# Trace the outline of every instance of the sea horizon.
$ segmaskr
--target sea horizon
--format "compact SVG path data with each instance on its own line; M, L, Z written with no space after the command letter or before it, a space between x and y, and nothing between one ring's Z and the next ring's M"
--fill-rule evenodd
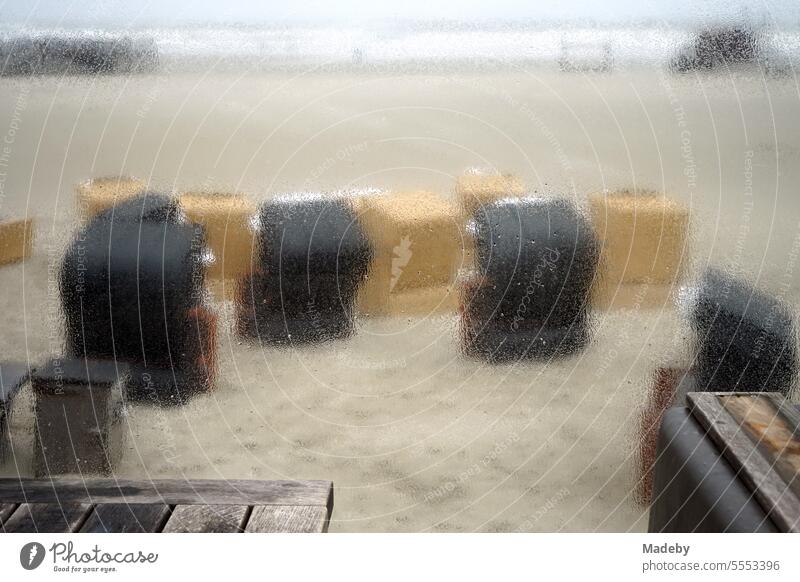
M184 23L178 26L149 26L134 24L125 27L47 26L22 26L0 22L0 40L8 42L18 38L83 36L88 37L122 37L145 38L155 43L162 64L173 70L206 66L211 62L275 65L287 67L325 65L353 67L388 66L412 63L433 68L465 62L548 64L570 59L590 64L612 59L614 68L665 65L683 48L689 46L700 27L697 23L668 23L651 21L623 24L541 21L490 22L439 21L378 21L344 27L332 24L287 22L235 24ZM785 66L800 63L800 27L751 26L762 50Z

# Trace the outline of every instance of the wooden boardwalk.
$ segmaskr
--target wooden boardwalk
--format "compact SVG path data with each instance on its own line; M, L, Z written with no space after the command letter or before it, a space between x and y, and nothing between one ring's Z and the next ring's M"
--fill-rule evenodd
M0 479L0 524L3 532L55 533L84 532L220 533L227 532L271 533L322 533L327 531L333 505L333 483L328 481L177 480L134 481L109 479L66 479L40 480Z

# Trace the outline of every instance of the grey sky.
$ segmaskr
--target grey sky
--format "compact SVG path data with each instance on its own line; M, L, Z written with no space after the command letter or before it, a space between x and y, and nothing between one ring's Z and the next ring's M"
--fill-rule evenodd
M760 22L766 20L781 24L796 24L800 19L800 3L796 0L713 1L707 0L499 0L463 0L458 2L429 0L305 0L260 1L245 0L93 0L0 0L0 22L10 23L53 24L61 22L65 24L105 25L115 23L174 25L189 22L263 23L273 21L319 21L350 22L377 19L444 19L469 20L529 18L538 20L589 19L605 22L653 19L676 21L749 17Z

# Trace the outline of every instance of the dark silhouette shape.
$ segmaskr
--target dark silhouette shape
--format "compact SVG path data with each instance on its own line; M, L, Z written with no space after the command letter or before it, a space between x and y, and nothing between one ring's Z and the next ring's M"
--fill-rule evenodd
M699 285L697 299L691 314L691 323L696 336L696 364L695 373L699 390L716 391L777 391L788 395L798 371L798 356L795 341L795 330L790 311L782 302L720 271L712 269L704 273Z
M493 361L568 354L582 347L588 340L588 304L599 256L598 243L591 227L569 202L524 198L496 202L479 207L471 224L475 240L477 273L462 288L461 315L462 340L466 353Z
M69 359L52 360L30 376L35 400L36 428L34 463L34 473L40 477L58 474L110 474L122 455L126 431L123 421L125 382L128 376L128 367L123 363L109 360Z
M128 200L100 214L81 230L64 257L61 273L61 293L67 332L67 354L76 357L119 360L131 364L131 378L127 393L133 398L152 400L159 403L182 402L191 394L208 389L213 381L215 354L215 316L202 305L205 266L203 262L204 232L199 225L181 221L175 201L163 196L149 193Z
M10 449L9 444L9 425L13 409L13 401L20 388L28 381L31 371L25 363L1 362L0 365L0 464L4 462Z
M259 213L260 225L253 273L242 282L238 301L239 329L244 336L279 345L330 340L349 336L354 331L354 306L358 288L366 276L372 255L371 247L359 221L346 200L298 196L275 199L264 204Z
M737 27L719 27L707 28L699 32L691 45L681 50L673 59L671 63L671 69L677 72L686 72L696 70L709 70L727 65L756 62L759 55L759 47L755 31L747 27Z
M89 75L151 72L159 66L158 50L154 38L133 38L125 36L116 37L107 35L100 36L83 34L39 36L14 36L0 41L0 75L12 76L21 75L55 75L60 74Z

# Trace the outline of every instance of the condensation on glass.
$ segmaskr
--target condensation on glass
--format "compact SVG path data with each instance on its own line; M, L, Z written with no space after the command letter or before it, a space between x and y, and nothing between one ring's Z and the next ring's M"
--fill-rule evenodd
M613 2L600 14L587 5L532 19L512 6L502 18L478 12L450 18L418 6L394 22L368 11L357 18L252 14L239 5L231 23L210 11L192 25L170 12L134 15L122 9L65 16L52 6L30 19L16 6L0 22L0 205L0 278L2 285L0 444L3 475L111 474L122 477L317 478L336 482L335 531L644 531L658 428L664 409L682 403L687 391L778 391L796 400L800 228L797 196L800 149L795 68L800 62L800 15L788 5L765 10L718 5L699 14L694 6L668 2L655 13L624 14Z

